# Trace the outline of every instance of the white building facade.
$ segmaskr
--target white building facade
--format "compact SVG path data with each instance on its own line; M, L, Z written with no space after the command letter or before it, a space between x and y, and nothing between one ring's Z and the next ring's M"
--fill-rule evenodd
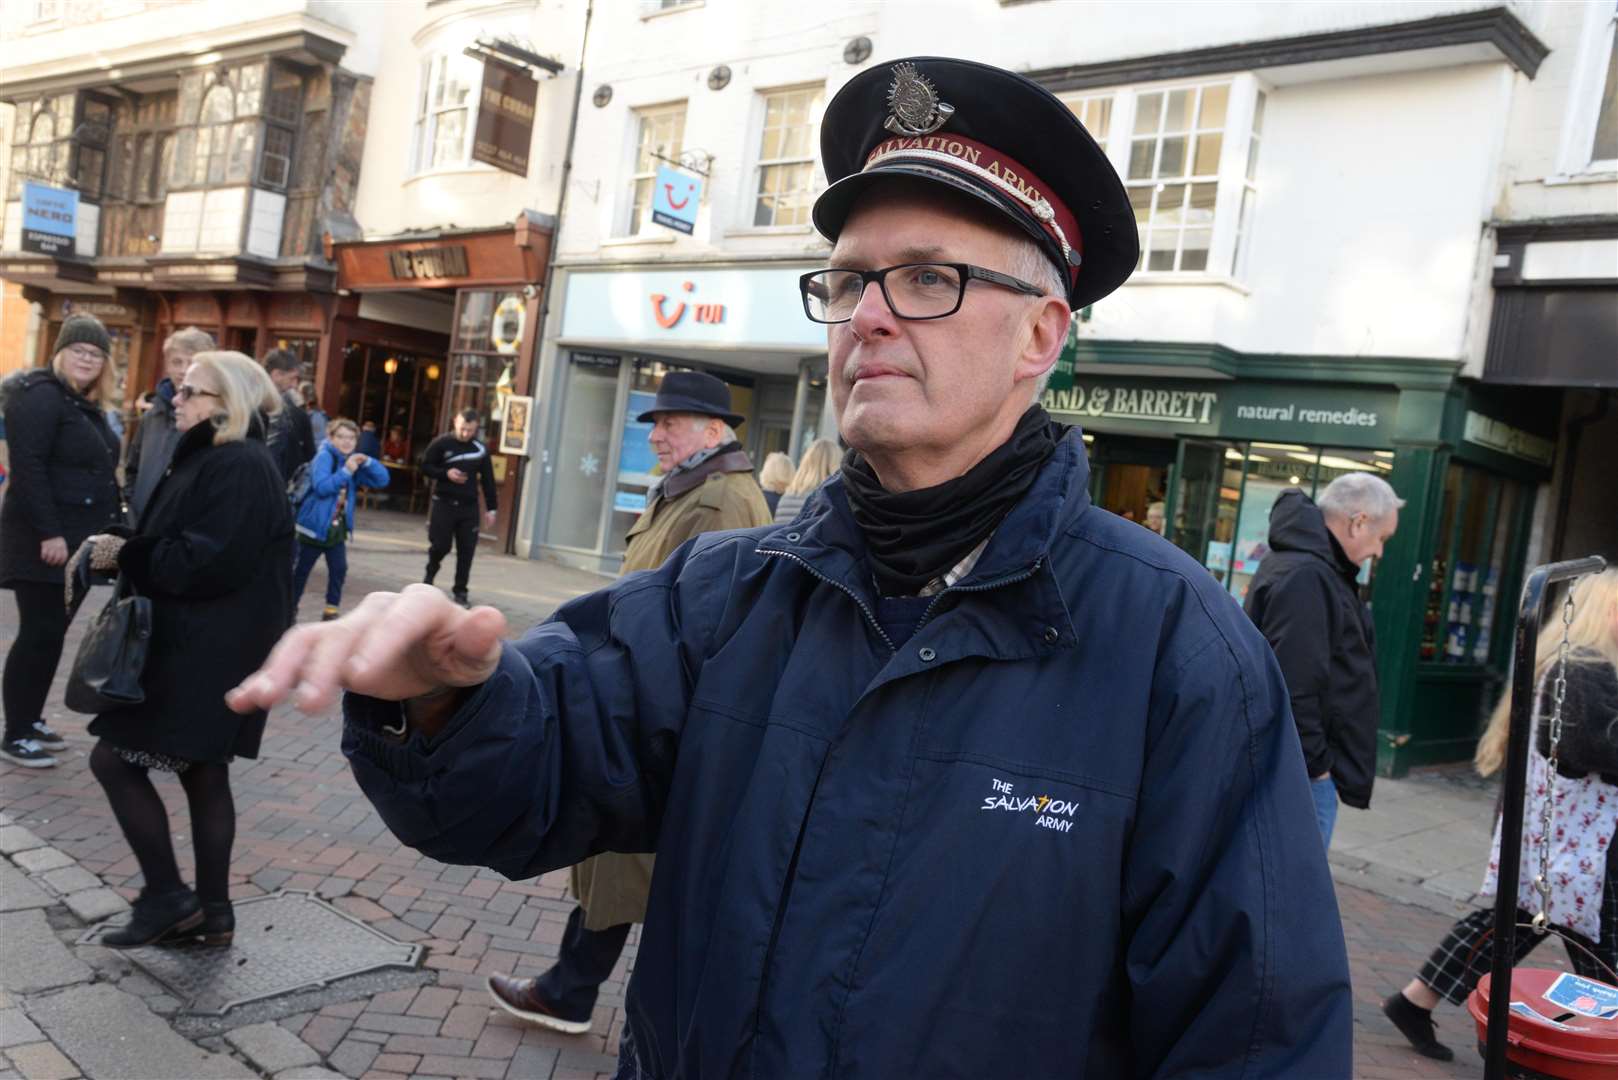
M1494 598L1513 594L1554 457L1561 391L1502 391L1479 380L1489 335L1494 236L1517 115L1543 66L1584 47L1567 5L1457 3L1318 5L1131 5L984 0L832 5L668 1L599 6L589 33L583 98L540 357L538 431L517 550L612 570L650 479L636 415L671 366L703 368L728 380L754 457L830 433L824 406L824 335L799 310L795 276L823 264L829 248L809 227L808 208L825 182L816 159L823 104L855 73L906 55L958 55L1026 72L1068 102L1107 151L1135 201L1144 256L1131 283L1078 316L1046 407L1087 432L1097 504L1140 521L1151 502L1167 503L1168 534L1240 598L1266 550L1268 507L1290 487L1311 491L1355 468L1387 475L1412 503L1371 587L1384 644L1386 769L1463 756L1507 659L1510 619ZM701 183L700 207L687 235L652 216L659 166Z

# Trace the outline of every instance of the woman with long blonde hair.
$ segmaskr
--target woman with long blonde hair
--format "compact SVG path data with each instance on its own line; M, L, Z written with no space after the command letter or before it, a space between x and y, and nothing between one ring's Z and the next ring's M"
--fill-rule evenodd
M88 728L98 738L89 763L141 868L144 884L128 923L102 936L98 943L118 949L199 938L206 944L229 945L235 926L227 882L236 821L228 764L236 757L256 758L267 719L263 711L241 716L225 706L224 692L259 666L290 622L293 521L276 463L265 443L265 416L281 408L281 397L260 365L238 352L197 353L175 394L175 423L181 437L132 538L97 535L88 540L92 568L118 571L123 581L152 602L152 626L141 704L99 713ZM196 870L195 890L180 879L166 807L148 775L152 769L177 774L189 806Z
M1528 793L1554 789L1549 914L1555 929L1581 946L1567 950L1576 972L1590 978L1618 984L1618 792L1618 567L1582 579L1572 587L1573 616L1566 635L1569 646L1562 707L1563 727L1555 778L1550 777L1548 726L1560 664L1563 625L1558 604L1542 628L1534 662L1534 743L1529 754ZM1495 917L1492 909L1479 909L1458 920L1415 978L1384 1002L1383 1011L1420 1053L1441 1060L1451 1060L1453 1052L1437 1040L1431 1014L1440 999L1461 1005L1493 961L1488 943ZM1480 775L1489 776L1501 770L1510 731L1511 696L1508 690L1495 707L1473 760ZM1547 838L1532 806L1525 812L1522 869L1518 895L1518 921L1528 922L1539 902L1531 871ZM1497 820L1492 854L1481 893L1496 892L1501 831ZM1520 933L1515 937L1517 963L1543 939L1538 933Z
M842 456L835 441L828 439L816 439L805 451L798 467L775 510L774 520L778 524L793 520L802 509L808 498L828 479L839 470Z

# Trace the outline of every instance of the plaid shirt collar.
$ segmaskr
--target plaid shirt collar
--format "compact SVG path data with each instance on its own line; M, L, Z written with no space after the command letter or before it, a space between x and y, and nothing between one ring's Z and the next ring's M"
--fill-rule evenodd
M954 585L972 572L993 536L992 533L972 549L946 573L928 583L917 595L922 596L932 596Z

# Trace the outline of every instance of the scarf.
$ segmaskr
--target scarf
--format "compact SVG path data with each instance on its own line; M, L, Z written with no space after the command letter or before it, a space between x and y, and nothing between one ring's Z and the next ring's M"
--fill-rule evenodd
M853 517L864 533L877 588L882 596L915 595L932 580L941 577L988 537L1026 492L1067 428L1053 422L1043 408L1037 404L1023 414L1010 438L960 477L932 487L896 494L883 489L868 462L854 449L843 460L842 471Z
M741 449L741 444L735 441L714 447L699 450L677 464L665 475L655 478L649 486L647 493L648 501L656 497L664 488L667 483L675 477L694 470L709 459L723 452Z

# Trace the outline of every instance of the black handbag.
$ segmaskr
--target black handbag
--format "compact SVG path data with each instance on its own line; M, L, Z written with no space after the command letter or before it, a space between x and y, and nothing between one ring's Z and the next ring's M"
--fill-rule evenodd
M113 596L98 614L82 640L66 685L65 705L76 712L95 714L142 703L145 697L141 682L152 634L152 611L150 599L137 594L125 576L120 575Z

